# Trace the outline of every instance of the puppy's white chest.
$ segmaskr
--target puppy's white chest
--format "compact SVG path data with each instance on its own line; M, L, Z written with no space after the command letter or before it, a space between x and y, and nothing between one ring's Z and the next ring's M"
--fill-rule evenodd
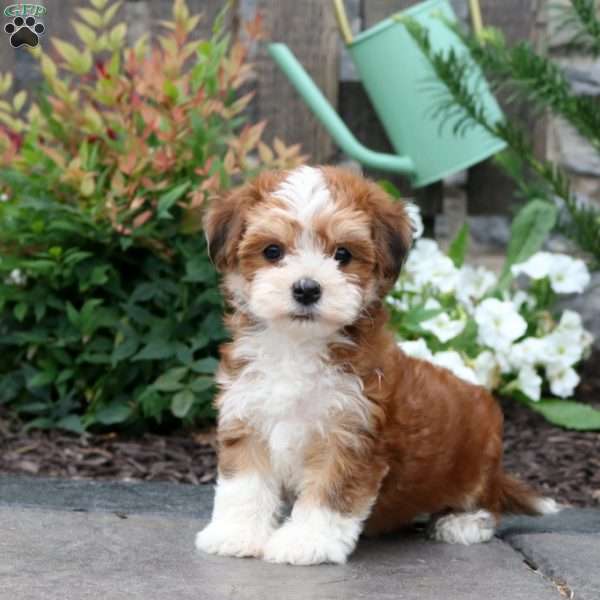
M309 443L320 435L326 435L331 426L332 420L340 411L364 411L365 405L360 380L353 375L343 372L329 361L324 349L311 344L302 345L278 344L257 334L251 342L243 340L236 348L236 353L247 360L247 364L234 380L220 380L224 390L221 405L220 418L222 422L232 419L240 419L250 424L262 437L270 449L272 465L279 479L295 488L295 483L302 474L304 458Z

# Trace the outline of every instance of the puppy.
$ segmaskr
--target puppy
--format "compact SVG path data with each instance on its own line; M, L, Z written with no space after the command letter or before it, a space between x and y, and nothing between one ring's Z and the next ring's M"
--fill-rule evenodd
M404 355L388 327L383 300L395 282L411 244L411 223L402 202L392 202L379 186L355 174L331 167L303 167L287 172L265 173L211 206L204 220L209 252L218 270L224 274L223 287L231 312L226 321L233 340L222 347L216 404L218 409L219 472L212 522L196 536L196 547L212 554L261 557L268 561L300 565L346 562L361 533L378 534L394 531L424 512L432 516L430 531L436 540L466 544L491 540L501 512L543 514L557 510L554 501L538 497L523 484L505 474L502 467L502 413L493 397L483 388L465 382L444 369Z

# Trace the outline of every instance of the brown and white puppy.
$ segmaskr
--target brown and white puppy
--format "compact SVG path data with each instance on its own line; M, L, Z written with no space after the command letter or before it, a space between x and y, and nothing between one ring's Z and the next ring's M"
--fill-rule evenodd
M379 186L354 174L332 167L304 167L288 172L266 173L212 205L204 221L210 254L224 277L224 290L232 310L226 321L234 339L223 347L218 380L219 473L212 522L196 536L196 547L207 552L232 556L257 556L269 561L304 565L325 562L344 563L361 535L394 531L424 512L433 516L431 529L434 539L466 544L490 540L501 511L540 514L557 510L554 501L541 498L502 471L502 413L486 389L464 382L446 370L404 355L386 325L388 319L382 300L396 280L411 243L411 224L402 202L392 203ZM283 519L285 505L292 503L291 514Z

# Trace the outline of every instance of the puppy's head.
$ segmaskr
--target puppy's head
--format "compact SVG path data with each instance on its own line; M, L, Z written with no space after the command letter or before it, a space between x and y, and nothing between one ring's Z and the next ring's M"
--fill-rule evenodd
M256 320L286 328L307 330L316 335L328 335L353 323L367 306L387 293L397 278L411 241L411 225L402 203L393 203L379 186L351 172L331 167L303 167L287 172L264 173L255 180L235 190L222 200L213 202L204 220L210 255L216 266L225 275L224 286L234 307L249 314Z

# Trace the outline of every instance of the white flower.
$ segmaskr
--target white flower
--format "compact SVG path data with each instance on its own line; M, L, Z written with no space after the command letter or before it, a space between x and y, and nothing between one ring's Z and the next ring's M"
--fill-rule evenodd
M454 291L456 284L458 272L451 259L443 254L435 241L422 238L419 239L410 253L406 264L405 271L412 279L419 289L429 285L433 286L443 293L449 293Z
M522 273L525 274L533 279L540 279L549 276L551 265L553 258L553 254L546 252L538 252L524 262L512 266L511 269L513 276L517 276Z
M507 351L511 343L521 337L527 329L527 323L514 307L511 302L499 300L495 298L487 298L476 308L474 317L478 327L478 340L484 345L496 350Z
M572 333L558 329L545 337L546 345L545 363L565 366L570 367L581 360L584 349L580 342L579 335L575 340Z
M584 329L581 315L571 310L565 310L562 315L559 323L555 331L559 331L568 336L573 340L573 343L581 345L583 354L591 347L594 338L590 332Z
M417 286L416 284L408 274L406 270L400 277L397 281L394 287L395 291L400 293L409 292L416 295L421 291L421 287Z
M576 293L582 293L590 282L590 274L584 262L580 259L574 259L566 255L555 255L553 263L549 275L552 289L557 293L563 294Z
M562 314L557 329L560 329L564 331L570 331L575 332L578 336L583 330L583 324L582 319L580 314L572 310L566 309Z
M6 285L14 285L18 286L25 285L27 279L20 269L14 269L5 280Z
M552 393L557 396L564 398L571 396L580 379L578 375L573 368L560 364L551 364L546 367L546 375L550 382L550 388Z
M575 259L565 254L538 252L525 262L512 266L511 270L514 276L523 273L534 279L549 278L553 290L557 293L565 294L574 293L582 293L590 281L590 274L584 262L580 259Z
M544 364L547 354L547 343L545 338L528 337L518 343L511 346L509 353L509 361L514 368L518 369L523 366L533 366L539 364Z
M2 193L1 195L0 193L0 202L7 202L9 199L8 195L6 193Z
M476 268L469 266L464 266L459 270L456 288L456 297L465 305L470 306L473 301L480 299L497 284L497 279L494 273L480 266Z
M481 352L472 363L472 366L479 383L490 390L495 388L499 381L500 371L500 367L493 353L486 349L485 351Z
M518 388L530 399L534 401L539 401L541 396L542 379L537 372L532 366L526 365L519 370L517 381Z
M390 295L386 297L386 301L398 311L401 312L405 312L410 309L410 305L407 297L405 296L401 298L397 298Z
M443 343L447 342L460 334L464 330L466 323L465 319L459 320L452 320L447 313L444 312L432 318L421 323L422 328L432 333Z
M522 290L517 290L513 296L511 301L517 310L519 310L524 306L529 309L535 309L536 301L535 297L529 294Z
M413 239L416 240L422 237L424 231L424 227L423 222L421 217L420 208L415 204L411 202L405 202L404 207L407 214L411 223L413 234Z
M412 267L418 267L418 264L431 258L441 255L443 256L436 241L430 239L422 238L417 240L414 246L410 251L406 266L407 269L412 263L416 263Z
M424 308L427 310L434 310L441 309L441 304L436 298L430 297L425 301Z
M434 364L447 369L460 378L475 385L479 385L479 381L474 371L466 365L458 352L454 351L446 351L436 353L431 361Z
M455 291L458 272L454 264L450 258L442 255L436 259L430 261L424 268L425 281L429 282L442 293L450 293Z
M420 359L427 360L432 360L432 354L427 345L424 339L419 339L414 341L402 341L398 343L398 346L409 356Z

